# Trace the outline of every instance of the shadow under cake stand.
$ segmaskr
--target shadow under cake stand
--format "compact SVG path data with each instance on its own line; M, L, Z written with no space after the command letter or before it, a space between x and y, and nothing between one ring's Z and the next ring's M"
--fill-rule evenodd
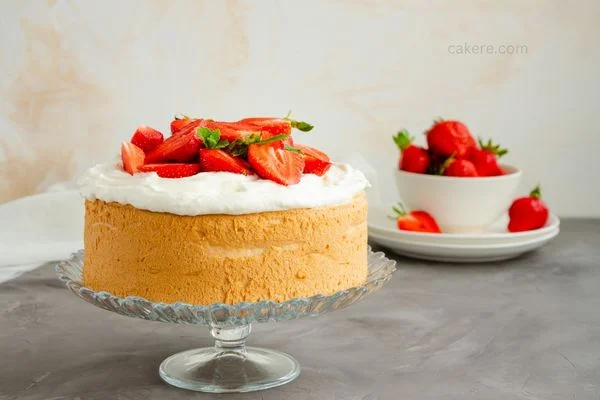
M347 307L381 288L391 277L396 268L396 262L386 258L382 252L368 250L368 276L364 285L337 292L329 296L317 295L306 298L299 298L280 303L269 301L231 305L217 303L206 306L181 303L170 304L153 302L137 296L119 297L103 291L97 292L83 286L83 249L73 254L69 259L59 262L56 267L57 276L77 296L96 306L125 316L160 322L208 326L215 341L214 347L187 350L170 356L160 364L159 373L162 379L173 386L195 391L219 393L226 392L248 392L276 387L294 380L300 374L300 365L293 357L285 353L262 348L246 347L245 343L251 332L251 324L318 316L327 312Z

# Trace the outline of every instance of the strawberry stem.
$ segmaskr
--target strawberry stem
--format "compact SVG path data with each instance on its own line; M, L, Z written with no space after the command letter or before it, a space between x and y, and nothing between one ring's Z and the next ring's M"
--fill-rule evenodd
M304 152L300 149L292 146L286 145L284 147L285 150L297 153L304 155Z
M490 138L487 142L486 144L481 138L478 138L478 142L481 149L496 155L499 158L507 154L509 149L503 148L499 145L494 144Z
M290 121L292 128L295 128L303 132L308 132L312 130L314 126L308 123L303 121L299 121L288 119Z
M530 193L529 196L533 198L537 199L541 198L541 187L539 183Z
M190 117L184 114L178 113L179 114L175 114L174 117L175 120L188 119L190 119Z
M406 215L407 213L405 208L403 204L399 202L395 205L392 206L392 210L395 212L396 216L397 217L401 217Z
M283 134L279 134L281 135L276 135L272 137L262 140L259 141L253 144L255 144L262 145L270 143L287 139L290 136Z
M397 146L401 151L405 149L410 146L414 138L410 136L409 132L405 129L404 129L395 134L397 135L392 137Z
M291 127L299 130L303 132L308 132L312 130L314 126L309 123L302 121L297 121L290 118L291 113L290 109L287 114L283 119L289 121L291 125Z

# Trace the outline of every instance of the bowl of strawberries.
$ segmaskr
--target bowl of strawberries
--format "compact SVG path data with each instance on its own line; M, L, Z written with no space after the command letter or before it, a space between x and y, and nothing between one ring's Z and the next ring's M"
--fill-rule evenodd
M500 163L499 159L509 151L490 141L476 140L466 125L459 121L438 119L426 133L427 147L423 147L413 144L413 139L406 130L398 132L393 138L401 153L396 176L397 187L404 205L410 209L424 210L436 220L442 232L453 233L474 233L481 232L507 211L518 188L522 175L521 171L516 167Z

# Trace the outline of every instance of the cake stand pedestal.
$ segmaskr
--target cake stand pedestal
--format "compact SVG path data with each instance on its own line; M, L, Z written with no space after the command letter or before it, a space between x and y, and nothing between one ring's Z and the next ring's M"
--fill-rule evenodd
M329 296L317 295L307 298L299 298L280 303L264 301L254 303L195 305L184 303L156 303L137 296L119 297L106 292L97 292L83 286L83 251L76 252L67 260L59 262L56 267L57 275L73 293L95 306L126 316L148 320L181 324L208 325L215 342L214 347L187 350L170 356L160 364L159 374L164 381L179 388L203 392L221 393L226 392L247 392L277 387L293 380L300 375L300 365L293 357L285 353L262 348L246 347L245 343L251 332L251 323L271 322L318 316L328 312L346 307L381 288L391 277L396 268L396 261L388 260L382 252L374 253L369 249L368 258L369 273L364 285L337 292Z
M215 340L215 347L194 349L172 355L162 362L159 368L159 373L162 379L171 385L186 389L205 392L245 392L266 389L282 385L295 379L300 374L300 365L293 357L284 353L260 348L246 347L245 342L251 331L251 324L227 328L212 327L210 331Z

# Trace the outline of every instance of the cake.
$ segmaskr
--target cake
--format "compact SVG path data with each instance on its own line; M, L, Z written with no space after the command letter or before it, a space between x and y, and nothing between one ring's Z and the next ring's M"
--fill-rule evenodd
M349 165L331 162L325 153L292 141L292 128L308 130L313 126L288 119L256 118L232 122L186 118L172 121L172 136L165 140L159 131L140 125L129 142L122 143L120 160L92 167L78 181L85 201L83 285L97 291L105 291L120 296L138 296L157 302L182 302L198 304L253 302L264 300L281 301L320 294L326 295L365 283L367 275L367 201L364 191L368 184L363 174Z

